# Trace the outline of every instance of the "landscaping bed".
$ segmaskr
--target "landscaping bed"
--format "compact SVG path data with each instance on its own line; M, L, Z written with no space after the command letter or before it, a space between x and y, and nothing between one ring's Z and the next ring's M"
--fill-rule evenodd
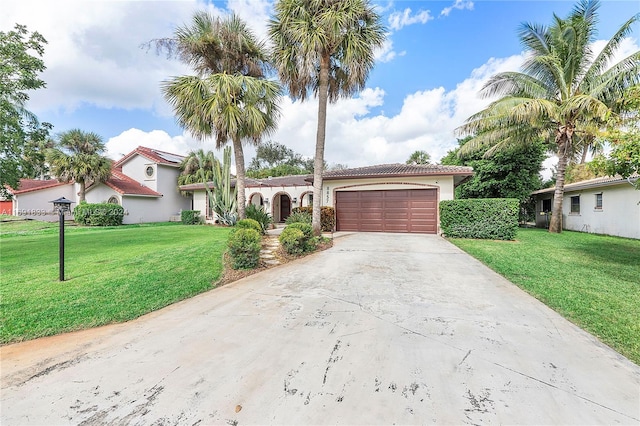
M450 241L573 322L636 363L640 365L640 241L622 238L566 231L561 234L552 234L542 229L520 229L514 242L462 239L450 239Z

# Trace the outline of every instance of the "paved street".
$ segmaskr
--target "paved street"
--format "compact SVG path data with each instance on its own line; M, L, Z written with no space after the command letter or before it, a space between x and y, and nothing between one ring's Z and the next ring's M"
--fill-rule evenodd
M383 234L351 234L336 238L332 249L280 266L163 309L132 322L2 347L2 384L0 421L4 425L29 424L231 424L640 424L640 368L438 236Z

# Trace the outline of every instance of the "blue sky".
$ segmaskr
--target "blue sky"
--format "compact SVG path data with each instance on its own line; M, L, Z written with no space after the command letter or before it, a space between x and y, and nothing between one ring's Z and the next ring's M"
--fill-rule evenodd
M358 166L405 161L416 149L427 150L436 161L457 144L453 129L487 104L488 100L478 98L477 93L484 81L496 72L518 69L524 58L517 34L521 22L550 23L554 12L564 18L575 5L572 1L414 1L375 1L389 34L385 47L378 52L378 59L364 91L352 98L340 101L329 108L326 153L327 162ZM236 13L246 20L260 37L266 34L266 22L272 11L273 2L265 0L234 0L203 3L196 0L166 1L60 1L4 0L0 29L5 32L18 22L42 33L48 41L44 59L48 68L42 76L48 88L33 93L29 106L42 120L54 124L54 133L74 128L97 132L104 137L110 157L116 158L142 145L184 154L195 148L213 149L212 141L197 141L177 126L159 90L159 83L170 76L190 73L184 65L140 48L141 44L154 38L170 36L174 28L188 21L195 10L207 9L214 14ZM270 139L284 144L309 158L314 154L317 101L293 102L285 96L281 104L283 113L278 130ZM639 1L605 1L600 6L599 40L608 39L621 24L640 10ZM639 49L640 29L637 24L630 38L622 44L621 58ZM255 153L249 146L246 150L247 162ZM596 42L594 48L601 47L604 42Z

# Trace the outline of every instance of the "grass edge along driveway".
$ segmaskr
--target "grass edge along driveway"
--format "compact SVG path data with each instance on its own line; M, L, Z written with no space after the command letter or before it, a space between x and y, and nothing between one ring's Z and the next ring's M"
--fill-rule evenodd
M541 229L520 229L515 241L503 241L456 239L448 240L567 318L640 366L640 240L566 231L561 234L553 234Z
M0 279L0 343L5 344L113 323L127 321L213 288L223 271L222 255L225 250L229 229L210 226L187 226L179 224L148 224L101 228L67 227L65 243L65 282L58 282L58 228L50 224L39 224L31 222L2 223L0 259L2 264Z

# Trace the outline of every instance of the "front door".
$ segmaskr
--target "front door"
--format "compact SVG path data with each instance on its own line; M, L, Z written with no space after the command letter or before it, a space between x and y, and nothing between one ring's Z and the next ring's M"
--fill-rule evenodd
M280 199L280 221L283 222L287 219L291 212L291 202L290 197L284 194L281 194Z

